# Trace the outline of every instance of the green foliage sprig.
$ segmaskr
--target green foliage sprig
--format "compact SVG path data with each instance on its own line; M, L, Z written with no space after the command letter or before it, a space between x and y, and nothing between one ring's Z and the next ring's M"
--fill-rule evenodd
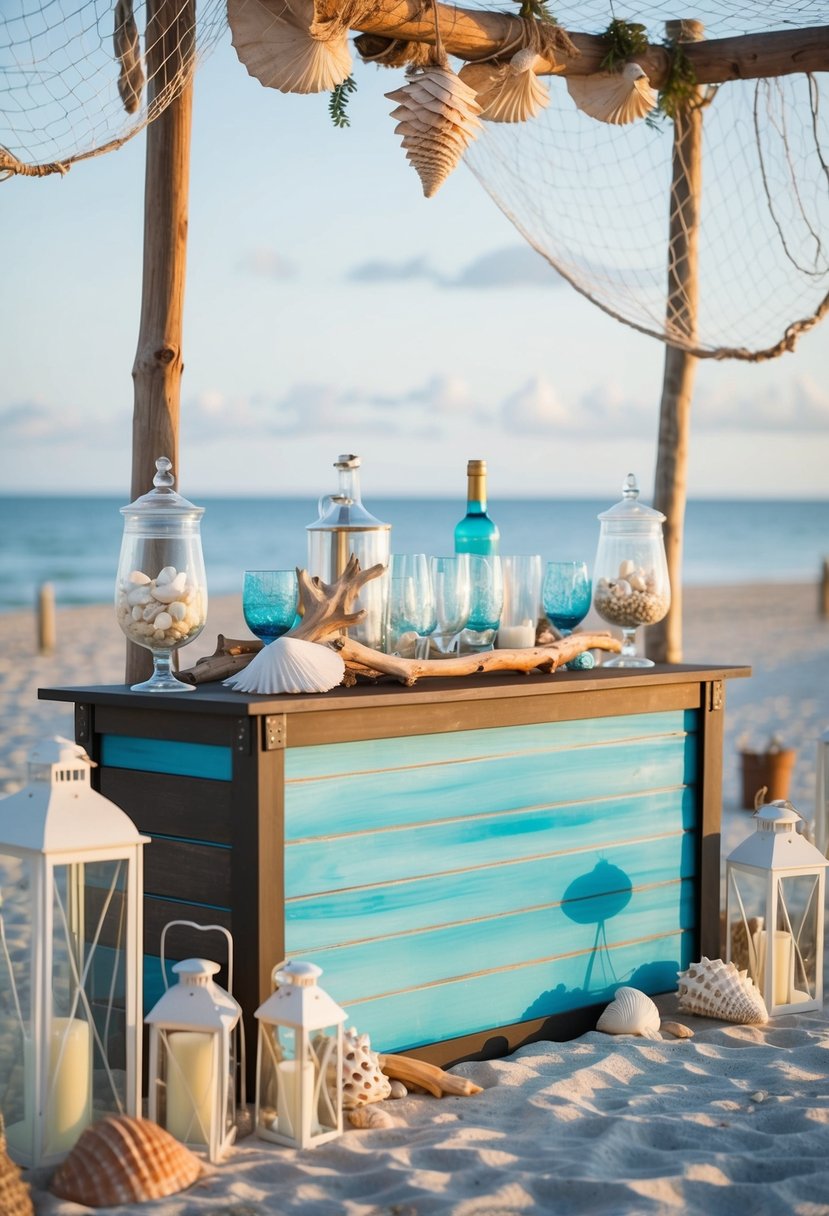
M546 22L550 24L557 25L557 20L548 7L547 0L521 0L519 13L519 17L529 20L535 19Z
M682 43L666 41L664 45L671 55L670 66L667 81L658 96L658 111L673 120L678 112L697 100L697 80L692 64L682 48Z
M357 83L350 74L342 83L336 86L331 92L328 105L329 114L335 127L341 128L350 127L350 120L347 114L347 107L350 96L357 90Z
M601 70L614 71L635 55L644 53L650 45L645 26L637 23L629 23L620 19L613 19L602 36L609 44L609 48L600 65Z

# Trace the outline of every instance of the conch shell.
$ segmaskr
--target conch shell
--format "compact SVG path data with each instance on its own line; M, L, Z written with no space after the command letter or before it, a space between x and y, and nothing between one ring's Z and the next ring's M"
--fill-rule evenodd
M645 72L638 63L632 62L626 64L621 72L605 72L584 76L566 76L567 88L577 107L591 117L606 123L623 125L644 117L657 105L658 93L652 88Z
M358 1034L354 1027L345 1032L343 1040L342 1099L343 1109L347 1111L388 1098L391 1093L391 1083L382 1071L377 1053L370 1049L370 1037L366 1034Z
M284 636L263 647L245 668L224 682L225 686L241 692L265 694L290 693L313 693L327 691L341 683L345 672L345 665L341 657L326 645L288 636Z
M637 1035L651 1039L659 1039L660 1015L656 1006L649 996L637 989L630 987L620 987L616 992L614 999L605 1009L598 1019L596 1028L604 1033Z
M479 135L481 108L476 100L475 91L445 64L431 64L424 67L414 67L407 70L408 83L402 88L386 94L387 98L399 103L391 114L398 122L394 132L403 136L402 143L408 159L419 175L425 197L432 197L459 162L466 148Z
M349 28L338 21L316 24L313 0L228 0L227 11L233 45L242 64L263 85L287 93L309 94L332 90L350 75L352 63L347 37Z
M768 1013L763 997L745 971L738 970L732 962L726 963L719 959L711 960L703 956L699 962L678 974L679 984L678 990L679 1008L685 1012L720 1019L739 1024L760 1025L768 1022Z
M50 1189L57 1196L88 1207L110 1207L168 1197L192 1185L204 1172L198 1157L154 1122L125 1115L110 1115L87 1128L53 1176Z
M531 48L523 48L515 54L508 63L470 63L464 66L459 73L460 79L473 88L482 111L481 116L485 121L511 123L522 122L537 115L550 102L549 91L536 74L534 69L539 56Z
M0 1114L0 1213L4 1216L34 1216L34 1207L31 1199L29 1186L22 1181L20 1168L9 1158L6 1148L5 1128Z

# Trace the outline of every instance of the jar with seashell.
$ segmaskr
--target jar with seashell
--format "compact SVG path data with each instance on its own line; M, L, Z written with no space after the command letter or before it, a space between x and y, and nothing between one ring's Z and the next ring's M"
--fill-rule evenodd
M664 618L670 606L670 585L662 532L665 515L639 502L639 488L634 474L628 474L624 482L622 500L600 515L600 535L594 567L593 608L604 620L622 629L622 649L619 656L606 662L603 666L638 667L654 666L651 660L636 652L636 631L639 626L655 623Z
M115 606L118 623L129 640L150 650L153 658L153 673L150 679L132 686L132 691L165 693L193 691L194 686L176 678L171 667L173 652L197 638L205 626L207 612L207 589L199 525L205 508L195 506L175 491L171 462L165 457L157 458L152 490L121 510L125 521L116 583Z

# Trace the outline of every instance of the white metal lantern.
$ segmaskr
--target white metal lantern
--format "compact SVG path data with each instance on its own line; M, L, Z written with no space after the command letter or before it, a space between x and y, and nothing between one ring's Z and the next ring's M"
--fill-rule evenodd
M237 1030L240 1025L241 1006L212 979L220 969L219 964L200 958L183 960L172 967L179 981L168 988L145 1019L150 1027L148 1117L192 1149L204 1151L212 1163L221 1161L234 1141L236 1129ZM167 979L163 945L167 931L176 924L223 933L228 939L228 983L232 990L233 977L232 938L223 926L201 926L185 920L167 923L161 935L161 964L166 986ZM241 1077L244 1086L244 1063Z
M109 1112L140 1115L142 916L142 849L147 841L123 812L89 785L92 763L81 746L57 736L38 745L29 760L29 784L0 802L0 1094L10 1156L25 1166L52 1165L66 1156L88 1124Z
M731 852L726 864L726 894L727 958L745 970L763 995L770 1016L821 1008L823 999L824 891L827 860L796 828L801 818L790 802L779 800L763 806L755 813L756 831Z
M313 1147L342 1134L342 1089L343 1025L347 1015L317 983L322 969L311 963L289 960L274 969L273 978L278 988L257 1010L255 1016L259 1021L256 1084L255 1131L261 1138L297 1148Z

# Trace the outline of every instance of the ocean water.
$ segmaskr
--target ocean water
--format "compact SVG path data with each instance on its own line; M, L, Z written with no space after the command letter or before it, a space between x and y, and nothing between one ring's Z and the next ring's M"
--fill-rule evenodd
M0 497L0 612L33 606L40 584L51 581L60 606L107 602L112 598L121 540L123 500L106 497L6 497ZM683 577L685 585L722 585L757 582L816 582L829 551L829 501L705 501L689 502L686 515ZM315 500L309 499L237 498L198 499L206 509L201 527L210 595L239 594L245 568L287 568L306 564L306 526L316 517ZM540 553L545 560L583 559L591 570L600 528L596 516L612 503L583 499L559 500L502 500L490 503L490 512L501 528L501 553ZM392 550L398 552L451 553L454 526L464 511L463 501L370 498L366 504L377 517L392 524Z

